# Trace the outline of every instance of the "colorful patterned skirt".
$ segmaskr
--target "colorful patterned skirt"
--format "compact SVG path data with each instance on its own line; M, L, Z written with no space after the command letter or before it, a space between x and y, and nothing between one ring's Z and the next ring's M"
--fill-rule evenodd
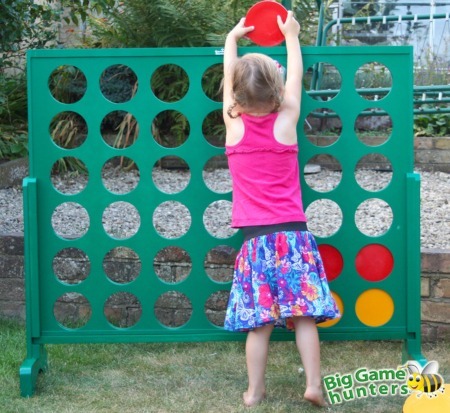
M293 329L292 316L305 316L314 318L317 323L340 317L339 311L331 294L320 255L313 235L308 231L283 231L252 238L244 242L237 256L235 266L233 281L225 319L224 328L231 331L248 331L268 324Z

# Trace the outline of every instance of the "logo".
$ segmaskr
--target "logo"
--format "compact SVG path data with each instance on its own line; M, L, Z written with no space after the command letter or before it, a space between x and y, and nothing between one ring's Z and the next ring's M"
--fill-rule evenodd
M445 386L443 377L438 373L439 365L437 361L430 361L423 367L415 360L409 361L404 365L398 367L408 372L407 381L407 386L412 393L406 400L403 407L403 413L446 413L450 412L450 390L446 391L446 387L450 388L449 384Z
M331 405L371 397L381 397L398 395L405 396L409 394L409 390L407 384L405 383L407 374L405 370L401 369L390 369L370 370L366 368L360 368L354 372L342 375L338 373L337 374L325 376L323 381L326 394Z
M340 404L351 401L364 399L370 397L402 396L406 398L403 408L402 413L450 413L450 384L445 384L444 379L439 373L439 364L435 361L430 361L424 366L414 360L409 361L395 369L384 369L372 370L365 368L361 368L351 373L343 374L338 373L325 376L323 380L324 389L330 405Z

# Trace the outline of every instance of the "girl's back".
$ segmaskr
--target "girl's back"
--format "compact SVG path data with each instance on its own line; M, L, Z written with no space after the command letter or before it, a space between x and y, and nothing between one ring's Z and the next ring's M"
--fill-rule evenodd
M287 145L279 141L274 134L274 129L279 117L279 113L271 113L264 116L241 115L244 131L243 137L234 145L226 145L226 151L233 183L233 217L232 226L237 227L261 225L270 225L285 222L306 222L301 199L301 194L299 181L298 148L296 143Z

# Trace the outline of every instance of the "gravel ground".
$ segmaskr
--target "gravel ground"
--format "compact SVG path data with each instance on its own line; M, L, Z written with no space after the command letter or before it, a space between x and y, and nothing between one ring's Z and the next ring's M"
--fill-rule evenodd
M450 249L450 174L439 172L431 172L419 171L421 175L421 248ZM159 233L168 238L176 238L187 232L191 223L190 214L186 207L178 202L168 201L158 207L153 215L153 224ZM106 232L116 238L126 238L134 234L139 229L140 219L138 211L130 204L123 202L117 202L108 206L103 215L103 224ZM381 235L389 228L393 218L391 209L383 200L369 199L358 207L355 216L356 225L364 233L371 236ZM309 227L314 234L320 236L328 236L337 231L342 222L342 214L340 208L330 200L318 200L310 205L306 211L309 221ZM52 224L56 232L63 237L78 237L84 234L89 226L89 218L87 212L78 204L69 202L57 208L53 215ZM0 190L0 233L23 233L22 200L22 192L20 187ZM227 238L235 232L230 228L231 204L227 201L217 201L207 208L204 215L204 224L210 233L219 238ZM104 171L103 180L106 187L112 192L121 194L128 192L138 185L139 175L135 171L118 173L116 169L111 168ZM185 188L190 178L189 172L163 171L155 168L153 172L153 180L159 189L168 193L175 193ZM323 170L316 174L306 175L306 183L318 192L326 192L336 187L341 177L341 173ZM391 173L360 170L356 176L358 182L365 190L374 191L382 189L390 182ZM231 185L228 169L220 169L213 172L204 171L204 178L208 187L216 192L223 193L230 191ZM61 192L69 194L76 193L83 189L86 184L86 178L63 175L52 178L53 185Z

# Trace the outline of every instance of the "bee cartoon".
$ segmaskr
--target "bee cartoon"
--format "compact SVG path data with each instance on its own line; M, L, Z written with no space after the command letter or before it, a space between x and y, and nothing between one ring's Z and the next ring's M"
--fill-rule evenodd
M423 367L416 361L409 361L404 365L403 365L398 368L406 368L410 374L407 379L407 386L413 391L418 392L417 397L420 397L423 393L427 394L429 398L432 398L435 392L439 391L444 394L444 380L442 376L438 374L439 364L435 361L430 361Z

